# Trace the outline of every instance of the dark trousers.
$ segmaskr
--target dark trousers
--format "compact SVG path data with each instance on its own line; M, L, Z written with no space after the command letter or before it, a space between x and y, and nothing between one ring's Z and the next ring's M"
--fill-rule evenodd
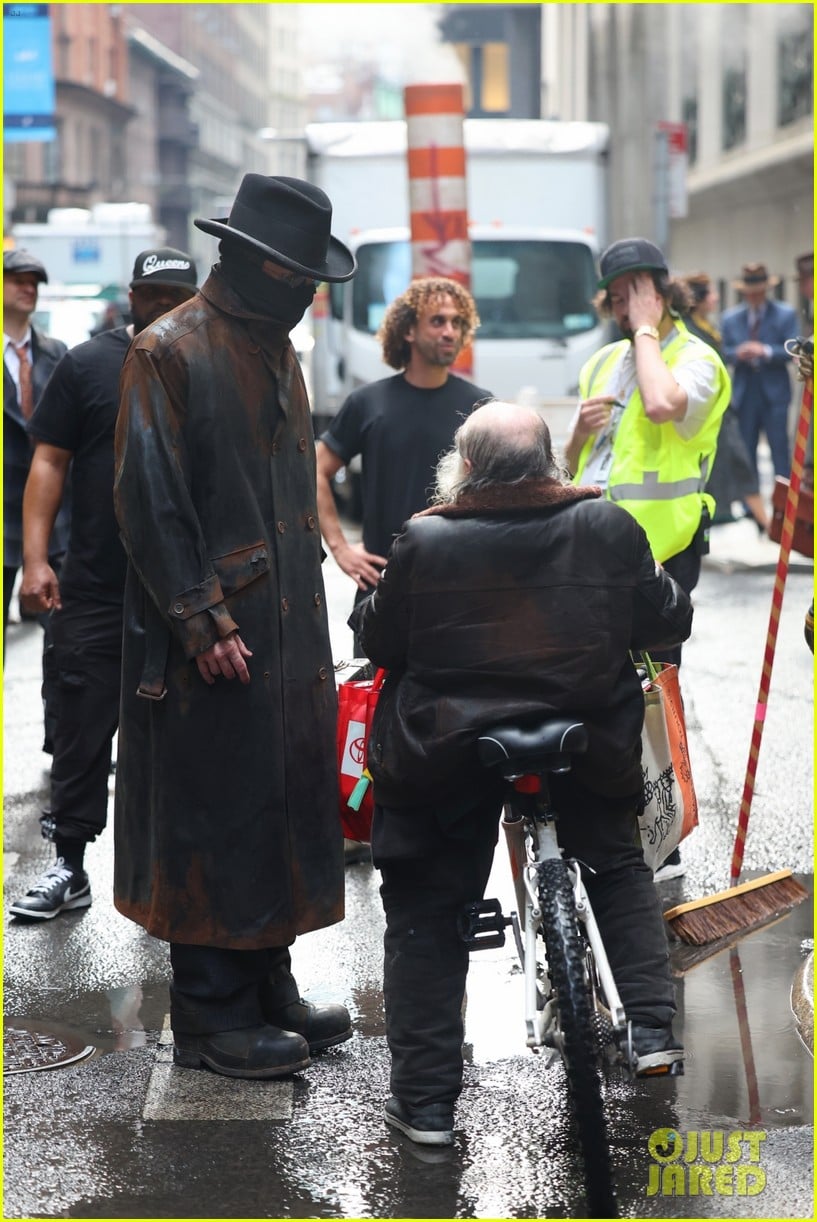
M373 832L373 861L382 873L381 895L386 916L384 990L387 1037L392 1060L391 1091L413 1110L435 1104L453 1105L461 1090L463 1025L461 1011L468 966L468 952L457 933L457 916L464 903L483 898L498 834L499 804L491 799L444 828L439 811L425 809L399 810L376 808ZM636 838L637 822L634 801L611 801L592 794L568 775L553 777L552 796L558 812L557 835L565 857L575 857L587 866L583 876L627 1016L636 1024L663 1025L670 1022L676 1010L663 917L651 875Z
M699 581L701 566L701 557L694 544L690 544L686 549L663 562L663 568L689 596ZM662 650L651 650L650 655L653 661L681 666L682 646L680 645Z
M171 1025L174 1032L191 1035L206 1035L264 1024L264 1008L286 1005L298 1000L298 990L290 970L289 948L268 948L252 951L174 943L170 943L170 957L173 974L170 989Z
M754 394L744 396L738 411L740 430L756 474L758 474L757 459L757 449L761 432L765 434L770 450L775 475L788 477L790 473L791 451L788 433L788 397L768 401L761 390Z
M113 738L118 725L121 669L122 608L117 605L65 601L61 611L51 615L51 633L59 690L58 714L53 734L50 812L41 818L43 835L49 840L70 839L91 842L105 829L107 818L108 788Z

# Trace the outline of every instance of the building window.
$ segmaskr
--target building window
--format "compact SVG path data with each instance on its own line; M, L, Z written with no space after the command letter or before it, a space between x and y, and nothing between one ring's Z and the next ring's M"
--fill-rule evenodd
M509 49L507 43L493 42L482 46L482 86L481 109L485 114L498 113L508 113L511 104L509 74Z
M721 43L723 52L722 103L722 148L727 150L742 144L746 137L747 83L747 58L746 33L749 17L746 5L724 5L722 11L722 38Z
M777 55L778 71L778 125L783 127L811 114L812 109L813 55L813 13L810 7L790 6L781 6L780 13L781 22L778 37Z

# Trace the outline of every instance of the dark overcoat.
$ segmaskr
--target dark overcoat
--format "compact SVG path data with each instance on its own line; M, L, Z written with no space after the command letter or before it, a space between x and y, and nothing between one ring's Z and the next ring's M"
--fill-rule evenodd
M128 557L115 812L115 905L123 914L168 941L250 950L289 944L301 933L327 926L343 917L343 853L337 809L336 696L321 568L322 550L317 517L312 423L300 369L284 329L247 311L215 269L198 294L136 337L123 368L116 438L115 507ZM199 675L194 656L237 628L249 650L250 685L220 678L210 687Z

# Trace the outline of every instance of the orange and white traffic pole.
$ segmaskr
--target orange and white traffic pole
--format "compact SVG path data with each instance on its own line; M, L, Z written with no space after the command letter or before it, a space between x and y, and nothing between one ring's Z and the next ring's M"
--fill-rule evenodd
M405 110L407 123L409 196L412 257L412 277L441 276L454 280L471 290L471 245L468 232L463 90L460 84L408 85L405 89ZM473 363L470 346L459 355L454 369L471 374Z

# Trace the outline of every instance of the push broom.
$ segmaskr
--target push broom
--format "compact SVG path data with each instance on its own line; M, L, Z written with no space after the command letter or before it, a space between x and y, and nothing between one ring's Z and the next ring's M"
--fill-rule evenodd
M664 915L676 935L687 944L702 945L759 926L802 901L808 893L793 876L793 870L780 870L739 885L762 735L767 709L773 662L804 464L806 442L813 409L813 373L804 383L801 408L795 441L790 483L786 499L779 554L754 723L730 871L731 887L705 898L681 904L667 910Z

